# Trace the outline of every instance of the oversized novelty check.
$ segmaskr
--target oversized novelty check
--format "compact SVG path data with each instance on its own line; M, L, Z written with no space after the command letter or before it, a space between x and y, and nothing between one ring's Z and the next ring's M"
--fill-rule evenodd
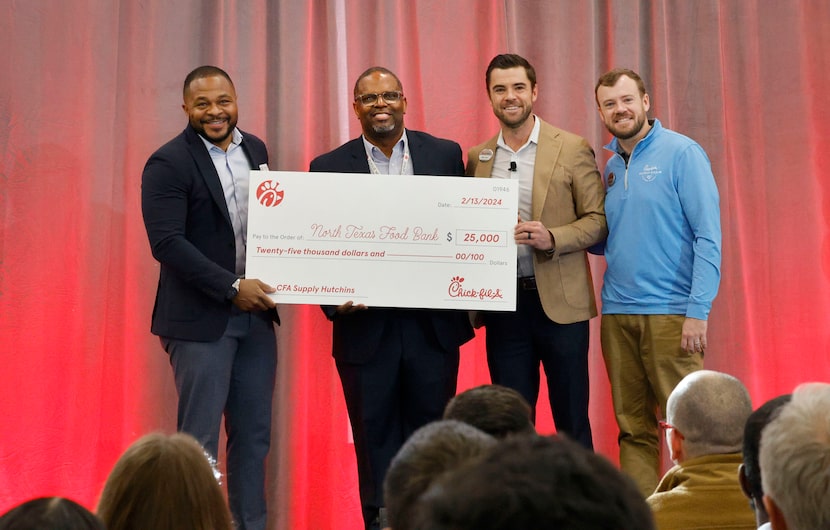
M350 300L368 306L494 310L515 310L516 289L516 245L512 235L518 212L518 190L517 181L456 177L252 171L250 179L246 276L262 280L278 289L273 298L277 303L339 305Z

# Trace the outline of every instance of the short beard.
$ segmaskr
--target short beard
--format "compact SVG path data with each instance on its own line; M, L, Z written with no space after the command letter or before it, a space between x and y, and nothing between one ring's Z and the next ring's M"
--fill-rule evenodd
M532 108L526 108L525 111L520 118L515 121L509 122L503 120L505 119L501 119L502 123L506 126L512 129L517 129L521 127L528 120L532 113ZM502 118L505 116L502 114Z
M383 126L373 126L372 129L374 133L378 136L386 136L390 135L395 131L397 127L397 123L390 123L389 125Z
M613 126L607 125L606 126L610 133L620 140L627 140L636 136L643 128L646 121L644 117L643 119L635 119L635 125L630 132L622 133L618 132Z

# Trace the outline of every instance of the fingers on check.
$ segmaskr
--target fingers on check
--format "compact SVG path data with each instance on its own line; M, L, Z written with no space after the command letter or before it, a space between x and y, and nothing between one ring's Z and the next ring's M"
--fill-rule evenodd
M514 230L514 237L517 239L531 239L534 237L533 232L534 227L528 223L524 223L517 226Z

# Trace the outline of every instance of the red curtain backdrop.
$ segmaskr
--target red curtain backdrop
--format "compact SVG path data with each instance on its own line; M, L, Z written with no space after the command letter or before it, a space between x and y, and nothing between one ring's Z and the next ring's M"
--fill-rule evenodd
M0 512L37 495L65 495L93 508L109 469L125 447L144 433L175 430L175 392L168 360L148 327L159 267L150 256L139 208L140 175L148 155L187 125L180 107L184 74L202 63L218 64L232 75L240 97L240 126L266 139L273 169L306 171L310 159L360 134L350 106L354 78L369 65L385 65L400 75L409 104L406 125L458 141L465 150L495 133L498 126L485 96L484 71L493 54L519 52L536 66L540 88L535 111L548 121L586 137L604 165L608 136L596 114L593 90L598 75L614 66L628 66L644 75L652 98L652 113L668 127L695 138L710 155L721 195L724 276L711 316L706 367L735 374L748 385L756 405L807 380L828 380L830 340L830 178L830 118L825 93L830 83L830 4L822 0L697 0L688 2L632 0L189 0L93 1L7 0L0 4L0 351ZM330 326L317 307L283 306L273 447L268 465L272 529L360 529L354 458L340 385L330 355ZM594 318L591 349L592 417L597 451L616 460L616 431ZM481 334L463 349L459 389L488 382ZM549 409L540 401L540 431L552 432ZM604 260L592 259L597 289L601 284Z

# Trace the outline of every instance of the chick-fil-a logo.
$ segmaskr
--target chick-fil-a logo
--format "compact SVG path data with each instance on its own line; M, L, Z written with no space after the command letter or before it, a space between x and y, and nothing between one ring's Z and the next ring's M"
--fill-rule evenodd
M463 285L464 278L459 276L454 276L451 280L448 289L448 293L451 298L456 298L491 299L503 299L503 295L501 289L474 288L470 289L465 289Z
M280 204L284 198L285 191L278 189L279 182L268 180L261 183L256 190L256 197L260 204L267 207L274 207Z

